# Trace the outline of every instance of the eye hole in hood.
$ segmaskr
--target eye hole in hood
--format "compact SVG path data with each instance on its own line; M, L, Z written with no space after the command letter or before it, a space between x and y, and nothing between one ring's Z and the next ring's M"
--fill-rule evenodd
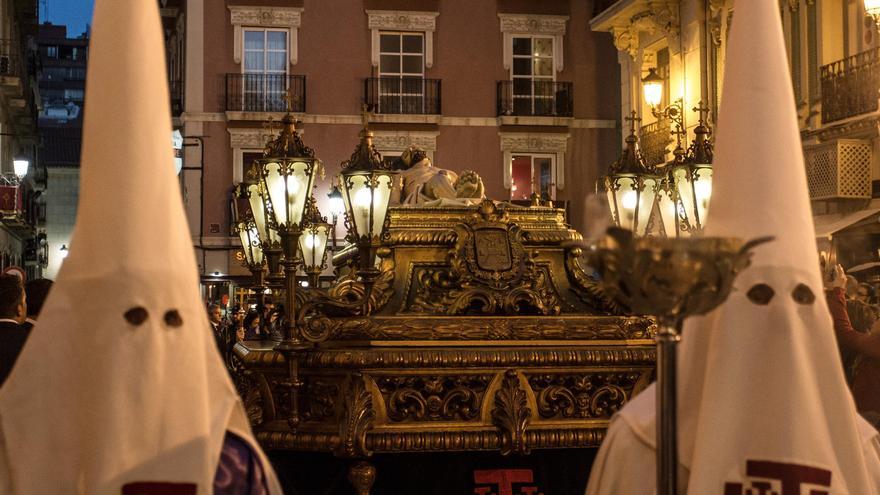
M768 284L760 283L751 287L746 294L749 300L758 305L767 305L771 301L775 294L775 292Z
M812 304L815 300L815 296L813 292L806 284L800 283L795 288L792 292L792 297L796 303L804 305Z
M171 309L165 313L163 318L166 325L170 327L176 328L182 326L183 322L180 313L175 309Z
M147 320L149 315L147 310L143 306L138 306L130 309L125 312L123 316L129 323L135 326L139 326Z

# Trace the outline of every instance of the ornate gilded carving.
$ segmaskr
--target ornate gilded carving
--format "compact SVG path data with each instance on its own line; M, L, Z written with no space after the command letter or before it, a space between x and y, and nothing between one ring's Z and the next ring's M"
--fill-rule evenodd
M507 212L489 200L484 200L470 217L455 226L456 244L449 254L449 268L423 269L417 274L418 288L413 303L406 309L416 313L459 315L468 314L537 314L546 315L559 314L562 308L546 268L535 261L535 254L523 248L521 227L509 222Z
M448 317L389 317L316 319L315 325L322 324L321 331L326 334L328 340L344 341L349 340L429 340L433 341L500 340L626 340L651 339L653 335L652 320L640 317L594 317L585 322L582 318L562 316L550 319L535 317L522 317L514 318L496 317L464 320Z
M303 379L304 384L300 394L300 399L302 403L300 414L303 421L321 421L334 418L340 387L336 380L325 379L314 376L308 376Z
M501 386L496 393L494 401L494 408L492 412L493 423L502 430L501 455L507 455L512 453L527 454L531 451L526 441L525 432L530 420L532 412L528 405L526 392L520 387L520 379L515 369L506 370Z
M562 417L568 419L599 418L607 419L627 402L643 373L632 371L625 372L560 374L551 373L528 376L528 382L536 396L538 412L541 417L547 419Z
M357 495L369 495L372 487L375 481L376 473L375 467L364 461L360 461L349 468L348 477L349 480L356 491Z
M587 274L580 262L583 253L580 248L573 248L566 255L566 271L573 283L573 288L577 296L584 302L590 306L600 311L611 314L620 315L625 314L628 310L607 294L600 283L593 277Z
M367 431L372 428L375 417L375 412L372 402L372 396L365 379L360 373L354 373L349 378L348 385L345 391L342 412L342 420L340 424L340 441L336 454L345 457L369 456L373 453L366 446L365 439Z
M493 375L457 375L402 376L377 378L377 383L386 405L389 419L395 422L416 421L433 421L472 420L478 416L484 393Z

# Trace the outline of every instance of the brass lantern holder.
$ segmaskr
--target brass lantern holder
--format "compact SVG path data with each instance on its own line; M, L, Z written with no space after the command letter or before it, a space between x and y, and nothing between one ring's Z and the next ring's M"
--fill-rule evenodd
M587 257L589 263L601 275L604 292L634 313L655 315L660 323L655 339L657 350L657 495L675 495L677 491L677 403L676 354L683 320L690 316L705 314L718 306L727 299L737 275L749 265L752 249L772 238L762 238L745 242L739 239L708 237L677 238L636 237L628 230L612 228L602 244L589 250Z

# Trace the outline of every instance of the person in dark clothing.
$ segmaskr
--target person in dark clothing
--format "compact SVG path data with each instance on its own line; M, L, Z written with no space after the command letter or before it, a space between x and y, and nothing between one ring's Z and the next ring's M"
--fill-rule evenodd
M221 305L211 303L208 307L209 322L213 333L218 350L225 361L228 357L234 342L230 331L228 322L223 318Z
M25 295L25 291L20 279L16 276L3 273L0 277L0 387L5 382L13 367L29 335L30 329L23 326L27 313L27 305Z
M261 316L259 312L255 310L251 310L247 314L244 320L244 325L245 335L244 340L263 340L265 338L265 333L261 326Z
M25 288L27 307L27 317L24 326L31 329L35 323L51 288L53 282L49 279L41 278L26 281L24 288Z

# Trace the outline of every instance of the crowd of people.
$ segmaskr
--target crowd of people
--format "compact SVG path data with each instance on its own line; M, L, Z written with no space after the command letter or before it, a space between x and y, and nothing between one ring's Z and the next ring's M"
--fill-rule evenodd
M265 340L272 339L279 340L283 332L284 310L283 306L268 302L262 305L243 306L237 305L228 310L219 304L213 303L207 305L208 316L218 349L227 363L235 343L246 340Z

